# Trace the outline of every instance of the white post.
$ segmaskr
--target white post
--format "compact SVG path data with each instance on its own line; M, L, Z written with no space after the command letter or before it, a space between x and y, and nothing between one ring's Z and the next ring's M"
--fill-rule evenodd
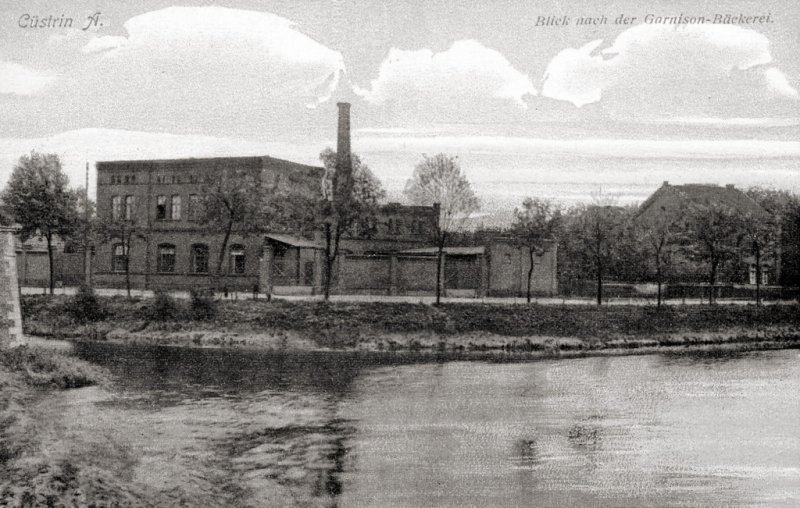
M15 237L13 228L0 227L0 349L24 343L22 328L18 278L16 263L15 242Z

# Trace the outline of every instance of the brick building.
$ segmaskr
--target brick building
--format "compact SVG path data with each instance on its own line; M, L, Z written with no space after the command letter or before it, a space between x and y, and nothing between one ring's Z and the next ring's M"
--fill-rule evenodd
M217 257L223 241L223 232L210 234L199 213L204 199L203 184L206 178L220 172L244 172L258 176L259 181L268 183L276 192L286 188L309 193L318 192L324 169L265 156L192 159L97 162L97 216L124 218L137 226L143 233L133 237L128 259L133 287L181 289L208 286L210 277L215 271ZM234 233L229 239L223 263L223 285L248 291L259 279L259 263L265 239L263 235L244 236ZM112 240L97 246L94 266L95 283L99 286L120 287L124 285L126 259L121 240Z

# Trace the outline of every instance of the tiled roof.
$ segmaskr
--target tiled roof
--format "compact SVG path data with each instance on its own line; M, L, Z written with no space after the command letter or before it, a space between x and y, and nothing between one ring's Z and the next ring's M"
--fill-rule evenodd
M769 218L769 213L743 192L733 186L721 186L710 184L696 184L670 185L665 183L641 205L639 214L641 214L656 202L664 200L678 202L682 208L688 206L707 206L713 204L729 206L743 213L748 213L765 218Z

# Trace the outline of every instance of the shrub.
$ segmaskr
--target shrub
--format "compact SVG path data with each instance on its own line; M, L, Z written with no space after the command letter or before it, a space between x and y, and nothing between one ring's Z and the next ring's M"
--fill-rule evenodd
M214 299L213 292L209 290L192 289L190 293L190 307L193 318L199 320L205 320L214 318L217 313L217 301Z
M148 317L153 320L160 321L166 321L176 318L178 309L175 299L167 293L163 291L156 291L152 303L147 310Z
M81 286L78 291L67 303L65 307L66 312L77 322L92 322L104 319L107 315L107 311L105 307L98 298L95 292L91 287L85 286Z

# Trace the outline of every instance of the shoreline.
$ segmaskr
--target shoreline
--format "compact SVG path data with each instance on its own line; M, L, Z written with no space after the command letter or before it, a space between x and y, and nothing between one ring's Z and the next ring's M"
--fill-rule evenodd
M524 306L460 304L426 305L422 304L282 302L212 301L204 304L201 316L187 302L167 301L170 313L160 313L157 301L99 297L91 310L100 309L94 321L87 321L83 309L76 313L73 298L23 297L23 327L25 335L73 341L139 345L235 349L282 352L303 352L424 353L430 356L473 357L543 358L715 350L743 350L800 348L800 305L765 306L670 306L659 309L636 306L587 307L534 305Z

